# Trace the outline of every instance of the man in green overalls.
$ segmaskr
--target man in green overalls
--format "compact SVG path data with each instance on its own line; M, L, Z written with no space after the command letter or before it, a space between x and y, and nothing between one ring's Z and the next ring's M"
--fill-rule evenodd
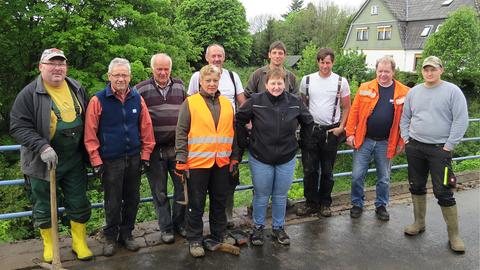
M40 233L43 239L44 249L43 257L46 262L51 262L53 256L51 230L49 170L55 169L56 173L57 192L62 195L67 219L70 220L72 232L72 249L79 260L89 260L94 256L86 244L86 232L85 223L89 220L91 213L91 205L86 195L87 185L87 176L83 157L85 152L83 142L84 116L87 103L86 92L78 82L66 76L67 72L67 59L62 51L55 48L44 50L39 63L40 76L24 88L17 96L10 114L10 131L12 135L21 145L21 167L32 193L34 225L40 228Z

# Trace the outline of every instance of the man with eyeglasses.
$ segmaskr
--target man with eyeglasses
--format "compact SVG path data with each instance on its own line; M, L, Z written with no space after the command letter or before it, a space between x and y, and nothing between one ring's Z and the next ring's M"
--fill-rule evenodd
M26 186L31 192L31 198L33 202L33 210L34 226L39 227L44 246L43 257L44 261L51 262L53 258L53 245L50 209L50 182L49 170L55 170L57 187L64 201L66 217L70 222L72 238L72 249L79 260L89 260L94 256L86 244L86 228L85 223L89 220L91 213L91 205L86 195L87 185L87 176L83 156L85 152L83 141L84 118L87 101L85 89L75 80L66 76L67 72L67 59L61 50L54 48L44 50L39 63L40 75L19 93L13 105L10 116L10 131L12 135L21 145L21 168L26 179Z
M146 104L135 88L130 88L131 65L127 59L115 58L110 63L108 69L108 78L110 82L105 89L96 93L91 99L87 109L85 132L85 144L94 172L102 181L104 190L105 212L106 224L103 230L106 241L103 247L103 256L112 256L117 251L117 241L125 246L129 251L136 251L140 248L132 236L140 199L140 187L141 173L148 170L150 157L155 145L152 123Z

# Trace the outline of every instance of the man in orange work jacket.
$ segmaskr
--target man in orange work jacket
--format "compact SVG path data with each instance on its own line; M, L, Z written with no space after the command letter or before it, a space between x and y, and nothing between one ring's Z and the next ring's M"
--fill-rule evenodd
M389 199L389 191L391 164L391 159L397 154L403 150L404 143L400 136L399 125L404 101L409 88L398 81L393 79L395 67L393 58L386 56L377 60L376 67L376 79L362 84L358 90L349 113L346 128L347 144L354 148L353 161L351 197L352 205L349 213L352 218L359 218L363 212L364 200L364 183L369 164L373 156L375 163L377 177L376 188L375 212L378 220L389 221L389 214L386 209Z
M218 242L236 243L234 239L226 236L226 230L227 220L225 212L227 193L229 189L229 172L236 171L238 164L238 150L234 141L233 119L234 115L232 106L228 99L220 95L218 88L221 72L219 68L212 65L207 65L200 70L200 92L187 98L180 108L176 131L176 173L185 182L188 169L189 176L187 189L189 196L186 217L186 228L190 254L194 257L204 257L203 240L203 216L207 191L209 195L210 205L209 218L211 237Z

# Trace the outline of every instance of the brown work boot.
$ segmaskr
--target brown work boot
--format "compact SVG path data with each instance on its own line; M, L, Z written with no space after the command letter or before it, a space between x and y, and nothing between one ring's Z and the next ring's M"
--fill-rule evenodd
M449 207L441 207L442 213L447 226L448 235L450 248L454 251L460 253L465 253L465 246L463 241L459 235L458 222L457 207L458 206L454 205Z
M116 241L107 239L103 246L103 255L107 257L113 256L116 253L117 247Z
M409 225L404 228L404 232L406 235L413 236L417 235L425 231L425 227L426 203L426 195L416 195L412 194L412 199L414 214L414 223Z
M297 208L296 213L297 216L305 216L315 214L318 212L318 207L316 204L310 203L305 203L305 204Z
M320 208L319 215L323 217L330 217L332 216L332 212L330 207L328 206L321 205Z

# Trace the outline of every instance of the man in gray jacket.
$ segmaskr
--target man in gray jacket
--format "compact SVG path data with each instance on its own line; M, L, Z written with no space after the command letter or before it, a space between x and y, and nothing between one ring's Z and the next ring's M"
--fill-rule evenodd
M21 145L21 169L32 192L34 225L39 228L43 240L44 248L43 258L47 262L51 262L53 257L51 229L50 204L50 197L49 174L49 170L55 170L57 187L61 190L63 194L66 216L70 223L72 231L72 248L78 259L87 260L93 256L86 243L86 232L85 223L89 220L91 213L90 203L86 195L87 185L87 177L84 161L83 131L85 110L87 103L86 92L78 82L66 76L67 72L67 59L62 51L54 48L44 50L39 65L40 75L19 93L13 105L10 115L10 133Z
M400 123L401 136L405 142L405 148L408 164L408 175L414 210L415 222L404 229L405 234L412 236L425 231L426 198L426 184L428 175L430 171L434 194L437 199L447 226L448 235L450 247L453 251L463 253L466 247L459 235L456 201L453 196L453 190L456 180L452 170L452 151L462 138L468 126L468 113L466 100L460 88L451 83L441 80L441 76L444 70L442 61L434 56L429 56L424 61L422 67L422 74L425 82L416 86L407 94Z

